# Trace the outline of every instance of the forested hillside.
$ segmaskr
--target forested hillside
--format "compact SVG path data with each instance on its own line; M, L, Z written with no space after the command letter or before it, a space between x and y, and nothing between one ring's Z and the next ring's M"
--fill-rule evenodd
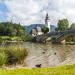
M11 37L16 36L25 36L26 32L25 34L25 28L24 28L19 24L14 23L10 22L2 22L4 23L0 23L0 36L13 36Z

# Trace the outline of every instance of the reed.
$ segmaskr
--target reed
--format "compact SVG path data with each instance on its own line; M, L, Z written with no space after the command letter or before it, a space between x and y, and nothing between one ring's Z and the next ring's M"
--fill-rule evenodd
M2 47L1 45L0 50L0 60L2 60L2 62L0 62L1 67L3 64L9 65L18 64L16 63L21 64L23 64L26 57L27 57L28 53L27 49L24 47L20 45L12 46L13 45L9 46L6 47L4 46Z

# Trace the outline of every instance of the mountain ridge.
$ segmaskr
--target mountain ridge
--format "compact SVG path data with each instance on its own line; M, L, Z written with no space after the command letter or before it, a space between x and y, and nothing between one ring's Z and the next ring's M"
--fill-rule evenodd
M42 28L44 25L45 24L32 24L28 26L23 26L26 30L27 34L29 34L32 29L36 27L36 25ZM53 31L56 27L54 25L50 25L50 30Z

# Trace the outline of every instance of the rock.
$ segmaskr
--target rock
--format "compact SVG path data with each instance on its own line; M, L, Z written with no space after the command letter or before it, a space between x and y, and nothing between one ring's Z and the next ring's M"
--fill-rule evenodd
M45 54L45 52L42 53Z
M55 56L57 53L54 53Z

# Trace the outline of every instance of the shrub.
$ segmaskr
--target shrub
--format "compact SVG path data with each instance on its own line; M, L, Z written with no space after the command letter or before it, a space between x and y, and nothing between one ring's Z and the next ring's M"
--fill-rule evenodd
M32 36L28 36L28 34L25 38L25 41L34 41L35 39L36 38Z
M49 32L49 28L44 26L42 29L42 31L44 34Z
M2 64L11 65L19 63L17 64L23 64L25 59L28 54L28 52L26 48L19 45L20 46L10 46L4 47L0 47L0 66L4 65Z

